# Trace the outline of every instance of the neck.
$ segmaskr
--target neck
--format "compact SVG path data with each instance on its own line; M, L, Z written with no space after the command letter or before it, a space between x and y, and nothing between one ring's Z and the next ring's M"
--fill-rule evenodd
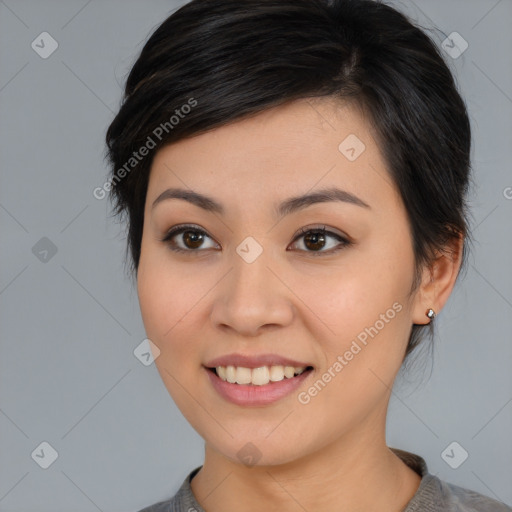
M191 481L191 488L201 506L209 512L220 512L226 510L235 510L239 512L297 510L321 510L326 512L343 510L360 511L398 512L406 506L418 488L421 478L387 447L385 440L385 424L380 435L373 429L367 429L366 433L359 430L325 445L322 449L285 464L248 467L228 459L207 444L205 448L205 460L202 468Z

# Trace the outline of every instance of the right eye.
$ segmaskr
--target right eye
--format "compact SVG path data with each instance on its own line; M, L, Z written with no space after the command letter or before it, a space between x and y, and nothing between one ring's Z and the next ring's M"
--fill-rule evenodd
M204 241L207 239L213 240L205 231L194 225L178 225L170 229L162 240L162 241L168 245L170 249L176 252L200 252L199 249L216 249L215 245L208 247L204 247Z

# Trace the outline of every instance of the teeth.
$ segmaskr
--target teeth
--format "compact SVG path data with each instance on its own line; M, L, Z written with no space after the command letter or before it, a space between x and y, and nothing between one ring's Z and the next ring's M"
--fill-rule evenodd
M216 368L217 373L220 378L225 381L227 380L227 371L225 367L220 367L220 366Z
M270 372L268 367L264 366L265 367L255 368L252 371L251 379L251 383L255 385L263 385L269 383L269 380Z
M290 366L286 366L284 369L284 376L287 378L291 378L293 377L295 372L295 368Z
M268 384L270 382L277 382L287 378L291 378L304 372L307 367L299 367L276 365L274 366L264 366L252 369L244 367L227 366L227 367L220 366L216 367L216 373L223 381L245 385L250 384L259 386Z
M226 380L230 383L235 383L236 381L236 370L234 366L227 366L226 369Z
M251 369L242 367L237 367L236 370L236 383L239 384L249 384L251 383L252 375Z
M284 379L284 367L280 365L278 366L271 366L270 369L270 380L274 382L280 381Z

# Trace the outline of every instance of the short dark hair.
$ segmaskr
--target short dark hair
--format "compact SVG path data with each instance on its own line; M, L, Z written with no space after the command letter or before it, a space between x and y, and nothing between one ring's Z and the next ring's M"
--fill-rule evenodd
M107 154L111 169L110 196L115 206L114 214L128 219L128 247L131 254L131 269L136 275L140 257L146 193L153 156L161 147L294 100L317 97L329 97L357 105L369 119L392 179L399 191L407 212L413 241L416 269L413 288L418 285L419 269L455 238L463 238L463 264L466 253L468 231L466 200L470 170L471 131L467 111L450 71L434 42L402 13L378 1L366 0L193 0L177 10L157 28L145 44L128 77L121 108L106 132ZM413 325L405 357L419 344L424 326ZM134 153L144 146L152 148L147 157L134 160Z

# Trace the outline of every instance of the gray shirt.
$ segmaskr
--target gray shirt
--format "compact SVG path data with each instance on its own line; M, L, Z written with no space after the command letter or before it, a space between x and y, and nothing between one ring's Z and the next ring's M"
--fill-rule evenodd
M440 511L461 512L512 512L512 508L501 502L473 491L446 482L429 473L425 460L421 457L415 454L394 448L390 449L422 477L419 488L402 512L436 512ZM206 512L196 501L191 489L190 481L201 468L201 466L194 469L185 479L175 496L168 500L155 504L140 511L141 512Z

